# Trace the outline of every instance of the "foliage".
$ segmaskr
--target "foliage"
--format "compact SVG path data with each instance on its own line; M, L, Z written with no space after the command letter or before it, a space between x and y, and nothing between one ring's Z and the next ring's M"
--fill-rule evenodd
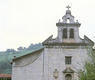
M4 52L0 52L0 73L6 73L11 74L12 67L11 63L13 58L15 57L13 56L19 57L23 55L27 54L31 52L32 54L32 52L41 48L43 48L42 44L40 43L31 45L27 48L23 47L19 47L19 50L17 51L13 49L8 49Z
M79 76L80 80L95 80L95 50L91 49L90 50L90 55L89 56L91 60L85 63L84 70L85 71L80 71L80 75Z
M17 48L18 51L26 49L25 47L21 47L21 46Z

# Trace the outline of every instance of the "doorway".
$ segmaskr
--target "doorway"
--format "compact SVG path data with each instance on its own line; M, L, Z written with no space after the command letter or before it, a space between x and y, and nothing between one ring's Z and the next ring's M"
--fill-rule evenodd
M66 80L72 80L72 78L71 74L66 74L65 79Z

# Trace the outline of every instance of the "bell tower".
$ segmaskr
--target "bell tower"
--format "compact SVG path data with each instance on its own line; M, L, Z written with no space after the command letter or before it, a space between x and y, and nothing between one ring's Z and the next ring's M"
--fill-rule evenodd
M56 25L58 28L58 34L57 39L58 37L59 42L74 43L80 42L79 32L79 28L81 24L77 21L79 20L75 21L74 20L74 16L72 16L70 8L72 7L68 6L66 7L67 9L65 14L62 18L62 21L59 20L58 24L57 22Z

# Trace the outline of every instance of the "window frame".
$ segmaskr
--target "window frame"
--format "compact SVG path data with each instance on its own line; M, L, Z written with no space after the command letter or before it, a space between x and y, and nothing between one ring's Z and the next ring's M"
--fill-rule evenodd
M72 64L72 56L65 56L65 64L68 65Z

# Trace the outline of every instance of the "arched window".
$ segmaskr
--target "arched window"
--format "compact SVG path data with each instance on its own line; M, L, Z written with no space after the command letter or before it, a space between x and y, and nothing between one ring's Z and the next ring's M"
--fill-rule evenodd
M70 29L70 38L74 38L74 29Z
M64 28L63 31L63 38L67 38L67 28Z
M67 23L70 23L70 19L68 17L67 19Z
M72 80L72 78L71 74L66 74L65 79L66 80Z

